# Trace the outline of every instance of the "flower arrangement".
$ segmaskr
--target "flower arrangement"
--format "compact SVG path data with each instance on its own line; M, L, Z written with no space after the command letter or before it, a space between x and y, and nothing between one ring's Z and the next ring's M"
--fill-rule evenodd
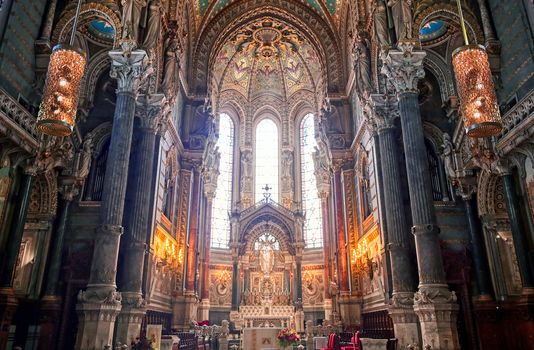
M279 331L277 336L278 342L281 347L286 347L295 345L299 342L300 338L296 331L292 329L286 328L283 329Z

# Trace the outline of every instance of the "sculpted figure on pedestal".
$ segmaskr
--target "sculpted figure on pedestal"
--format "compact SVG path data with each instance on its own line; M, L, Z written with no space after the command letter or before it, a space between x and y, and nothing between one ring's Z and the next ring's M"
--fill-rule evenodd
M383 49L386 47L390 46L390 42L388 22L387 15L387 6L384 0L375 0L374 5L373 11L374 27L376 38L380 48Z
M122 39L130 39L137 43L139 38L139 27L141 16L142 9L146 6L146 0L121 0L122 8L122 20L121 24L123 29L122 35Z
M167 94L173 95L176 93L177 87L178 75L180 67L180 58L182 51L181 43L180 42L175 31L171 31L168 38L166 39L164 47L165 47L164 66L163 79L162 83L163 91Z
M413 23L411 4L412 6L412 0L389 0L387 5L391 8L393 20L397 41L399 41L412 38L412 29Z
M162 20L164 16L164 9L162 5L160 0L153 0L149 2L148 11L148 21L146 29L143 43L143 47L148 50L156 46L158 42L161 37L161 26Z
M356 86L359 96L366 97L372 92L371 75L371 59L368 40L367 40L362 32L358 32L354 44L352 52L354 60L354 66Z

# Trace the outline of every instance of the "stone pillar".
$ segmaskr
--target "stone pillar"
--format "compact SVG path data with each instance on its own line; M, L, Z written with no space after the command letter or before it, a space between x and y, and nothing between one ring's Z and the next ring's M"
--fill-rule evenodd
M3 257L4 261L0 275L0 348L5 348L8 338L9 327L11 323L18 304L18 301L13 292L12 284L12 280L22 238L28 210L29 206L33 182L36 174L33 172L25 172L22 177L19 193L17 197L11 229L6 245L6 255Z
M123 229L122 224L132 136L137 95L140 81L140 77L144 67L143 61L147 54L143 50L127 51L119 50L109 51L112 62L110 75L118 81L116 107L113 122L100 211L100 227L96 233L93 257L89 282L86 291L81 291L78 297L77 309L79 316L79 326L75 349L98 349L106 345L111 345L114 331L116 317L121 309L121 295L116 290L116 277L119 242Z
M232 270L232 297L231 295L232 303L232 311L237 311L239 307L239 276L238 263L237 259L233 259Z
M431 189L430 177L425 145L423 127L419 108L417 82L424 76L423 61L426 53L415 49L415 42L400 41L397 49L390 50L384 58L383 72L394 85L397 93L401 120L413 224L412 232L415 236L415 241L419 274L419 287L414 296L414 309L419 318L423 342L422 347L429 345L436 349L460 349L456 321L459 306L456 302L456 296L448 290L443 264L439 240L439 229L437 225Z
M503 185L512 234L515 251L516 251L517 259L522 281L524 294L530 294L534 293L534 277L533 272L529 263L528 244L526 233L527 231L523 229L523 227L518 206L519 201L516 196L513 179L511 174L507 173L502 176Z
M213 198L210 194L206 194L206 219L204 239L204 249L202 263L202 278L201 293L200 316L201 320L209 320L210 298L209 292L210 288L210 271L209 267L210 261L211 239L211 226L212 204Z
M296 256L295 259L295 266L294 283L295 303L298 307L302 308L302 256Z
M381 158L382 175L388 238L388 250L390 258L392 281L392 294L391 303L388 310L393 321L395 333L399 345L402 349L410 344L419 343L420 338L417 317L413 309L413 300L415 280L411 266L410 247L410 242L413 238L409 232L405 216L400 180L399 162L395 136L395 127L394 120L398 115L397 103L395 97L384 95L372 94L371 98L374 109L374 122L378 135Z
M485 300L487 301L492 300L492 288L491 279L485 247L481 224L477 214L476 205L472 196L472 191L467 192L461 192L460 194L464 202L469 232L471 256L473 260L474 272L478 290L478 299L481 301Z
M40 324L39 349L52 349L56 345L61 313L62 300L61 293L58 293L58 285L61 268L65 230L70 209L71 204L74 198L78 193L78 187L73 178L73 183L63 185L60 190L62 194L55 226L55 234L53 238L49 253L50 259L48 267L48 273L45 284L45 294L41 300L40 313Z
M51 49L50 41L54 20L56 9L57 4L57 0L52 0L48 2L47 13L41 29L41 34L39 38L36 42L36 47L42 47L49 50Z
M330 234L329 225L328 194L324 193L320 193L323 230L323 240L324 262L324 297L325 319L332 320L332 297L330 293L331 269L331 255L330 248L331 250Z
M184 325L188 326L190 321L197 318L197 305L198 297L197 292L195 289L196 282L197 260L197 254L198 227L200 203L201 189L199 166L193 164L193 181L191 199L189 214L188 251L186 265L186 278L184 300L185 298L185 312Z
M337 225L337 236L336 234L339 250L338 248L339 277L338 275L339 289L342 296L344 294L349 295L349 279L347 253L347 240L344 223L343 196L342 194L343 186L341 179L341 170L342 164L336 164L334 167L334 185L335 207L335 212Z
M129 344L140 336L141 325L142 319L146 313L145 302L142 296L142 288L146 240L151 226L150 219L150 203L147 199L151 194L156 134L156 130L161 120L164 96L159 94L148 96L139 96L136 112L139 124L135 129L136 141L132 147L132 161L130 181L127 188L131 197L131 206L126 214L125 233L123 237L125 241L123 245L124 253L123 269L121 271L121 282L122 308L117 320L115 340L124 344Z

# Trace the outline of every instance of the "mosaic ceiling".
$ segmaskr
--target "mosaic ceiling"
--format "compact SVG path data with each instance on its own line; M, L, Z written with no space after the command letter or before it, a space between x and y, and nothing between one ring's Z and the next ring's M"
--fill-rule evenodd
M212 78L219 91L234 90L242 94L249 102L258 96L267 93L282 99L287 99L299 90L305 89L314 92L318 81L321 76L321 67L319 57L313 47L295 30L284 23L268 18L264 18L251 23L237 32L219 51L215 61Z

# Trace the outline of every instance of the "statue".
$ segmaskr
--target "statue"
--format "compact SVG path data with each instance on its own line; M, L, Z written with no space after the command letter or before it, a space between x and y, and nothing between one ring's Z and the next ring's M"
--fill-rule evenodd
M380 50L390 46L390 42L388 22L387 15L387 6L384 0L375 0L375 4L373 9L374 27L376 37Z
M77 178L85 178L89 174L91 165L93 149L93 136L90 134L88 134L83 143L81 153L81 157L79 167L77 173Z
M443 139L443 146L442 157L444 164L445 171L448 177L450 178L454 178L455 176L456 170L453 163L453 155L454 147L451 141L449 134L445 133L444 132Z
M373 90L371 82L371 59L369 47L368 40L365 39L363 35L359 32L356 37L352 51L354 62L355 79L357 92L360 97L367 97Z
M281 159L282 167L282 178L287 177L291 177L291 173L293 161L293 155L291 151L287 150L282 152L282 161Z
M260 266L263 273L265 277L268 277L272 270L274 266L274 251L270 242L266 241L262 241L264 242L261 242L260 255Z
M139 34L139 27L141 16L142 9L146 6L146 0L121 0L122 8L122 20L121 25L123 30L122 33L122 39L130 39L137 43Z
M154 48L161 37L161 22L164 15L164 9L162 5L160 0L151 0L148 8L148 21L145 33L145 39L144 37L143 47L147 49Z
M181 44L175 32L172 32L166 40L164 46L165 49L163 79L162 83L163 91L167 94L174 94L171 92L175 91L175 82L178 81L178 77L180 66L180 58L182 51Z
M413 23L411 6L413 2L410 0L389 0L387 5L391 8L393 20L396 36L397 42L407 39L412 39L412 27Z

